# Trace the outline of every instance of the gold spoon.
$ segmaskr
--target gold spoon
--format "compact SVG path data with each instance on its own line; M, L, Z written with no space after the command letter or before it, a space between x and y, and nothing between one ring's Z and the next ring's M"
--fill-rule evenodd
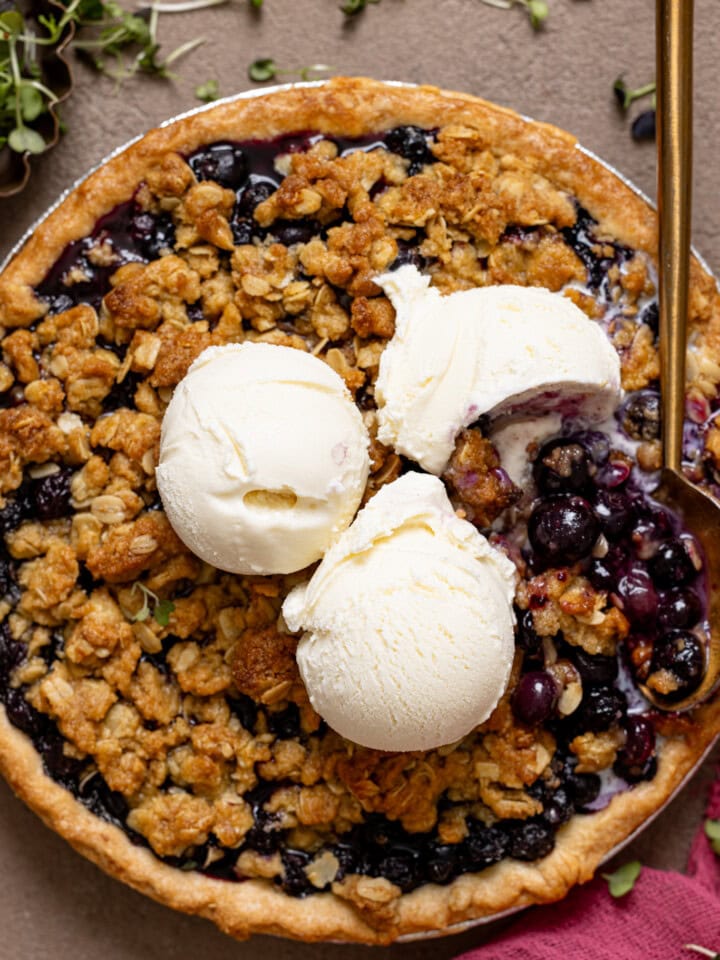
M685 390L686 337L690 242L692 152L692 64L693 0L657 0L656 16L659 255L659 314L662 408L663 467L660 485L654 496L679 514L704 550L708 590L710 634L707 641L705 674L699 687L685 698L673 701L641 685L642 693L656 708L675 712L688 710L708 697L720 680L720 504L686 479L681 470Z

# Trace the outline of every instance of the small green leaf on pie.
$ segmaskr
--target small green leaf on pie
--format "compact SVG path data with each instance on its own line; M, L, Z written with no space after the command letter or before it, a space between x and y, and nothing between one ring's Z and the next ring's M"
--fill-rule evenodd
M626 863L610 874L602 874L603 878L608 881L608 890L612 897L617 898L623 897L633 889L636 881L640 874L643 865L637 860Z
M168 626L170 616L176 608L173 602L169 600L162 600L157 602L154 611L154 618L159 625L164 626Z

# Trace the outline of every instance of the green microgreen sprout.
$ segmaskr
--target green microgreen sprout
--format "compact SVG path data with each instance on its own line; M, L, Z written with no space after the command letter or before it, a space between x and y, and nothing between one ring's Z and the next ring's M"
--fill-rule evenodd
M201 36L181 44L164 58L159 57L158 20L160 13L180 13L224 3L229 0L181 0L177 3L158 3L133 12L125 8L116 0L69 0L62 13L40 13L33 19L24 16L16 9L5 10L0 15L0 148L7 146L18 153L41 153L47 145L44 135L32 125L58 103L58 96L51 86L44 83L40 56L43 50L51 50L61 43L69 26L73 24L77 31L70 47L97 70L120 81L139 73L153 74L165 78L171 78L170 66L205 41ZM247 0L254 7L260 6L255 0Z
M715 853L720 857L720 819L706 819L704 826L705 833L709 840L712 848Z
M603 878L607 880L610 895L615 898L621 898L630 892L633 888L641 872L642 864L636 860L624 864L611 874L602 874Z
M219 85L217 79L211 79L195 87L194 94L197 99L206 103L211 103L219 98Z
M170 616L176 607L173 602L169 600L162 600L152 591L140 582L136 582L133 586L132 591L140 590L143 596L143 604L140 608L131 618L134 622L143 622L152 614L156 622L161 626L168 626Z
M159 59L158 20L161 11L156 4L134 13L127 11L114 0L99 0L103 9L103 18L93 24L97 31L92 39L75 41L73 47L98 71L121 82L139 72L151 74L165 78L173 78L168 68L178 59L205 42L205 38L199 37L188 41L175 48L165 59ZM114 60L114 67L108 67L108 59ZM204 0L205 4L214 5L214 0ZM172 5L166 5L166 13L172 9ZM185 12L178 8L172 12ZM134 56L125 56L134 52Z
M508 10L515 6L519 6L524 8L527 14L533 29L540 30L543 26L549 15L549 7L546 0L482 0L486 5L495 7L501 9Z
M613 92L618 103L623 111L627 111L634 101L647 96L652 96L652 107L655 106L656 83L654 81L634 89L629 88L625 82L623 77L619 76L613 84Z
M335 68L325 64L316 64L295 68L280 68L272 58L258 58L248 66L248 76L251 81L260 83L267 82L282 76L298 75L304 81L315 79L317 74L326 74Z
M348 16L353 16L364 10L368 4L376 4L382 1L380 0L347 0L339 6L342 12Z

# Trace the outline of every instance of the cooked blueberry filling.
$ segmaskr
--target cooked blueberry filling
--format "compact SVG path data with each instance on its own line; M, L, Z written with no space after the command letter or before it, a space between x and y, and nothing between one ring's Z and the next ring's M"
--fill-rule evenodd
M547 603L543 596L533 596L528 610L517 609L517 645L523 652L522 672L509 702L515 719L530 728L551 730L558 746L548 773L527 787L539 811L526 819L511 817L486 823L467 812L464 837L449 844L437 829L412 832L374 812L312 853L293 847L293 834L273 807L273 796L296 781L266 780L242 796L252 812L252 825L239 846L225 847L212 832L206 842L162 859L171 866L231 881L244 879L236 861L244 854L281 859L282 870L276 881L291 896L304 896L330 886L313 868L320 854L335 860L335 881L356 873L385 877L406 893L424 883L446 884L464 872L479 871L507 856L528 862L546 856L554 846L555 831L573 815L602 802L604 786L598 774L581 770L570 744L586 735L618 734L614 773L626 785L653 778L656 768L654 716L642 712L618 687L627 674L672 698L685 696L700 684L705 664L703 647L694 630L702 625L707 605L702 557L675 517L648 498L629 459L611 451L612 441L604 432L571 429L543 444L533 463L534 499L529 514L524 556L534 574L577 565L595 589L606 591L632 627L617 657L590 652L559 634L549 639L558 658L548 657L548 638L539 636L533 615ZM35 291L54 315L85 302L99 309L116 269L126 263L152 261L174 250L177 229L170 213L144 210L137 196L100 219L89 237L70 244ZM291 248L327 235L328 227L311 218L279 219L264 228L254 218L255 211L280 185L277 156L308 151L322 136L304 132L267 141L217 142L185 158L198 181L213 180L236 196L228 222L236 246L274 240ZM25 644L13 640L7 619L0 629L0 693L10 721L32 739L50 776L69 790L93 813L123 829L134 843L149 845L146 839L127 825L129 806L123 794L111 789L92 761L71 756L54 721L31 706L11 676L29 657ZM0 533L9 534L28 518L53 521L71 516L71 470L61 466L57 471L25 481L0 510ZM610 301L610 271L629 262L633 253L619 243L597 237L597 222L580 206L575 224L559 232L587 271L587 285L599 301ZM298 705L291 702L278 708L240 693L224 698L231 715L247 731L309 746ZM407 160L410 177L436 161L432 151L435 132L404 125L381 135L334 139L340 155L383 148ZM631 392L618 415L618 425L628 439L640 443L656 441L660 429L659 394L652 387ZM426 271L439 261L421 250L419 230L400 230L392 269L409 262ZM101 403L105 413L133 407L145 376L130 368ZM153 651L140 656L167 678L172 675L171 654L182 638L167 634ZM512 224L504 229L499 242L514 248L540 237L543 228ZM0 559L0 593L16 592L16 564L3 549ZM0 397L0 407L23 404L23 388L16 385ZM40 656L56 660L62 651L62 633L56 632ZM645 303L639 320L657 332L657 304ZM82 561L77 585L89 592L99 584ZM355 396L360 407L373 410L373 393L363 386ZM186 306L190 323L204 319L202 299ZM352 300L342 285L332 287L338 303L349 313ZM582 690L568 715L566 701L571 684ZM712 411L700 410L696 427L700 433ZM189 594L179 583L169 599L179 601ZM460 803L443 794L442 809L453 810ZM123 360L127 349L103 342L99 341ZM372 198L389 188L384 180L374 185ZM351 221L345 208L331 225ZM109 463L114 450L97 448L102 458ZM398 472L418 467L400 458ZM188 716L195 731L204 721ZM145 720L145 729L154 730L155 720ZM158 499L147 510L162 509ZM477 261L486 270L487 256Z

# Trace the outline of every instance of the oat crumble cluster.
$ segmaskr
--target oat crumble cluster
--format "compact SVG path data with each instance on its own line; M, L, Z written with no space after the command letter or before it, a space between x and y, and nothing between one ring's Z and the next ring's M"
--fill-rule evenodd
M559 824L602 801L600 772L613 770L624 786L654 776L656 718L631 713L616 680L619 649L635 674L669 695L697 679L696 650L657 651L651 621L681 633L702 618L702 593L670 589L698 575L691 554L677 555L678 531L640 495L623 493L632 469L648 475L660 465L654 284L650 259L601 234L586 211L521 157L490 149L474 129L451 125L432 132L406 126L356 142L303 134L250 144L215 143L187 157L170 152L150 170L132 198L101 220L88 238L72 243L36 290L36 299L0 303L4 333L0 369L0 524L6 543L0 558L0 689L10 720L33 739L48 772L90 808L172 865L230 879L260 876L298 896L329 889L362 911L379 911L422 882L444 883L507 857L533 861L551 851ZM457 507L519 566L517 653L509 690L489 720L458 744L421 754L387 754L356 746L332 732L310 706L295 663L296 638L285 631L278 612L285 595L302 576L240 577L220 572L190 554L165 520L154 479L162 417L175 387L205 347L247 340L289 346L318 355L342 377L362 411L373 441L367 498L413 465L377 441L373 391L380 355L394 331L394 310L372 278L407 261L419 266L443 293L500 283L542 286L567 296L606 329L621 358L626 401L619 425L636 444L636 464L602 435L564 438L536 453L534 480L550 498L594 490L593 555L563 564L551 553L539 564L542 517L529 552L525 525L532 506L507 476L482 422L461 434L444 479ZM720 367L704 358L692 373L696 423L705 422L716 396ZM706 480L720 473L720 428L698 433L693 464ZM632 548L649 565L661 596L641 592L644 567L623 567ZM139 617L149 595L171 612ZM703 315L700 290L692 309Z

